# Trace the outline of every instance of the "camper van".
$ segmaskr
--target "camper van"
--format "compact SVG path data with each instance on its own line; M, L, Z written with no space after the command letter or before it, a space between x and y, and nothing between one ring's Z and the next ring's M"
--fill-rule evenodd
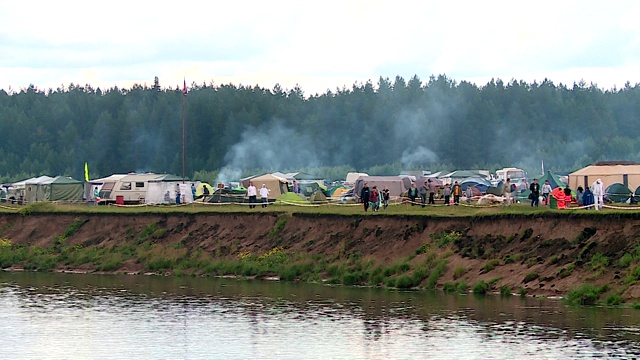
M94 180L90 182L93 187L97 186L99 190L99 204L113 204L118 202L119 196L123 204L175 204L178 188L181 195L181 202L189 203L193 201L193 197L188 184L183 182L178 176L163 174L146 173L142 174L112 175L106 178Z
M512 167L507 167L509 168L504 168L496 171L496 175L498 179L504 182L506 179L510 179L512 184L515 184L518 190L524 190L528 188L527 180L527 176L525 171L521 169Z

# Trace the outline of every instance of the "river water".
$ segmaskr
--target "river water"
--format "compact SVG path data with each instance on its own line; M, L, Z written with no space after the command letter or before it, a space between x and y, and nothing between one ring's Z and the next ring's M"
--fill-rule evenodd
M634 358L640 356L640 311L630 309L570 308L556 300L498 296L448 295L438 291L402 292L368 288L350 288L319 285L228 279L26 273L0 273L0 359L341 359L547 359Z

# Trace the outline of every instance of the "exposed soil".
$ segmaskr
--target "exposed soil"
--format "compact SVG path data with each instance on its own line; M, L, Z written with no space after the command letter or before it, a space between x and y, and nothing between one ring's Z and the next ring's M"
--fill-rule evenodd
M243 252L264 253L278 246L294 251L312 254L322 254L328 258L336 259L356 253L384 264L389 264L412 255L426 242L430 248L448 259L447 271L437 284L462 280L469 284L499 278L497 285L526 288L529 294L562 295L584 283L600 285L607 284L621 292L624 300L640 298L640 284L625 285L623 280L632 267L622 268L615 265L625 253L632 253L640 243L640 221L637 216L606 216L558 214L513 216L436 218L421 216L352 216L305 214L251 213L210 213L206 214L139 214L134 215L74 214L33 214L26 216L15 214L0 214L0 238L8 239L15 244L25 244L47 248L78 219L87 220L85 224L67 238L68 243L88 246L100 244L110 246L129 241L132 233L139 233L153 223L167 232L156 242L169 243L180 242L189 249L199 248L221 257L234 257ZM608 258L610 264L599 272L592 270L589 262L596 252ZM129 261L119 271L135 272L142 271L139 264ZM438 247L443 234L459 233L451 243ZM463 275L454 280L455 269L462 267L466 269ZM482 269L493 258L496 265L492 270ZM525 283L526 276L535 273L539 276ZM92 271L92 269L58 269L60 270ZM421 260L419 254L413 261Z

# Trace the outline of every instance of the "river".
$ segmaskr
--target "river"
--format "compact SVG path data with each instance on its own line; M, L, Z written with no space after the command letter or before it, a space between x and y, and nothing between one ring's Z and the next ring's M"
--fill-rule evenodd
M141 276L121 276L39 273L0 273L0 359L368 359L549 359L632 358L640 356L640 309L569 308L557 300L495 296L451 295L436 291L392 291L383 289L338 287L315 284L230 279Z

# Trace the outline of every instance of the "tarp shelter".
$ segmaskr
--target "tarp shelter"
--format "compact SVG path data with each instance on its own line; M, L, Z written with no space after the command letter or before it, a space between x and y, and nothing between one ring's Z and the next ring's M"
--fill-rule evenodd
M288 192L288 182L285 178L278 177L272 174L264 174L266 175L259 176L252 179L251 180L258 191L258 198L260 197L259 190L264 183L269 190L270 190L268 198L270 199L274 199L278 198L281 194Z
M162 174L154 178L148 180L148 186L144 202L147 204L176 204L176 199L177 191L180 190L180 194L182 198L181 202L188 203L193 202L193 196L191 190L191 182L187 180L183 182L182 178L174 175Z
M620 183L630 189L634 189L640 186L640 164L635 162L623 161L609 161L605 162L599 162L581 169L569 174L569 187L576 190L578 186L583 186L583 188L590 187L600 177L605 187L615 183Z
M28 179L13 183L13 184L10 186L16 189L24 189L27 183L40 183L40 182L53 179L53 177L48 177L50 176L42 175L44 176L30 178Z
M362 176L370 176L366 173L352 172L348 172L346 176L345 183L349 184L353 184Z
M369 188L372 189L375 185L380 192L386 185L389 190L390 197L400 196L407 191L410 186L410 180L409 183L409 187L406 186L405 182L402 177L398 176L362 176L356 180L354 187L355 195L359 197L362 189L364 187L364 183L368 183ZM404 179L409 179L405 177Z
M549 179L549 183L552 189L554 189L557 187L564 187L567 185L563 182L562 182L559 176L550 172L548 169L540 179L539 177L538 182L540 185L540 192L542 192L542 187L547 179L548 181ZM570 187L573 189L577 189L577 186L573 187L574 186Z
M627 187L620 183L615 183L608 186L605 190L605 196L615 203L624 203L628 202L630 198L633 194L631 190Z
M69 177L59 176L47 180L28 182L25 185L25 198L28 203L43 201L54 201L77 202L82 202L83 198L83 182Z

